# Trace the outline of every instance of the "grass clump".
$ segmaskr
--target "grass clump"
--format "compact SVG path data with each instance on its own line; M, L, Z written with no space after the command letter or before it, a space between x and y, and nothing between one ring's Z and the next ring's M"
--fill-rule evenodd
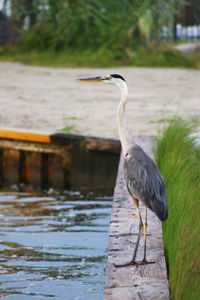
M64 50L56 51L48 49L44 50L33 49L27 50L22 47L3 46L0 50L0 61L19 62L29 65L64 68L71 67L110 67L128 66L145 67L162 67L185 68L200 69L200 56L196 55L189 57L182 56L178 51L174 50L171 44L171 46L152 46L148 48L140 47L133 51L114 49L110 49L103 46L95 50L87 49L83 50L79 49L68 48Z
M76 128L76 124L68 124L62 128L61 131L68 133L70 133ZM75 121L80 120L80 118L73 116L66 116L65 118L64 116L62 120L67 121L65 120L70 121Z
M60 130L64 132L70 133L75 129L76 125L68 125L64 127Z
M157 163L165 180L167 188L167 194L169 210L169 215L168 219L163 225L164 244L168 267L168 272L171 297L174 300L194 300L199 299L200 295L199 275L200 265L199 245L200 211L200 200L199 196L200 186L200 147L195 146L194 139L190 137L193 127L191 122L187 122L177 118L171 121L170 125L165 129L162 135L158 140L156 157Z

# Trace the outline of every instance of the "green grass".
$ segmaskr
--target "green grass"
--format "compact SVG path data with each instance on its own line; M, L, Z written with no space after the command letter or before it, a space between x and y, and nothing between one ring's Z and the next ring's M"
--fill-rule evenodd
M62 120L70 120L75 121L76 120L80 120L80 118L73 116L71 117L63 117Z
M76 125L72 125L74 124L70 125L67 125L60 130L64 132L70 133L75 129Z
M200 281L199 281L200 259L199 241L200 221L200 149L195 146L192 138L189 138L189 134L192 133L193 122L187 122L177 118L173 120L158 139L156 158L159 167L164 177L166 184L169 209L169 215L168 219L163 225L164 244L168 267L168 272L171 296L172 300L193 300L200 299Z
M76 128L76 124L68 124L62 128L61 131L65 132L70 133ZM80 118L73 116L65 116L67 117L63 117L62 120L67 121L74 121L81 120Z
M169 118L163 118L161 119L155 120L151 120L150 119L149 124L159 123L157 124L162 123L166 123L171 121L171 119Z
M69 50L59 52L49 51L43 51L34 50L26 51L19 49L11 50L13 49L4 50L0 51L0 61L19 62L30 65L43 66L47 67L62 68L90 67L100 67L115 66L113 65L120 66L122 62L118 62L112 55L109 51L105 56L101 51L93 52L90 50L81 51Z
M0 61L19 62L26 64L50 67L57 67L61 68L65 67L109 67L126 66L149 67L164 67L187 68L200 69L200 55L188 57L183 56L169 46L163 46L157 47L153 46L149 48L141 48L129 52L125 49L121 51L103 48L93 51L90 49L84 50L72 49L68 49L57 52L49 50L45 51L33 50L23 50L23 48L4 47L0 49Z

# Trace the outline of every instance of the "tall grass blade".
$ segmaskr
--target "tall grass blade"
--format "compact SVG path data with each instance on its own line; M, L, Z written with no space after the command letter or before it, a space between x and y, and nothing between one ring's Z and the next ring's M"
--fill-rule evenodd
M163 226L164 245L168 264L170 290L172 300L193 300L200 299L200 286L199 281L200 259L199 251L200 229L200 148L195 145L194 140L190 135L193 130L192 123L176 118L171 121L169 126L164 131L161 137L158 138L157 150L156 157L157 163L164 177L166 184L169 209L169 217Z

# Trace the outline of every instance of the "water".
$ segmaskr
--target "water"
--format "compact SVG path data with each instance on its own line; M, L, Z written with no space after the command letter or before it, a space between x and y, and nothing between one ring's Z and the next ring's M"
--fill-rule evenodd
M0 298L10 300L46 300L50 299L85 300L98 300L103 298L103 293L104 273L106 249L108 245L108 227L111 210L111 198L106 198L90 197L84 198L79 193L75 194L53 195L36 195L21 193L0 193L0 281L1 285L0 290Z

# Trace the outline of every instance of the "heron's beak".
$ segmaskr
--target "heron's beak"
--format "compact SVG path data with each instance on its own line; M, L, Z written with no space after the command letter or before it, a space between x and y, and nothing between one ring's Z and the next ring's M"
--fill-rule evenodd
M100 76L96 77L92 77L84 78L79 78L78 80L86 82L99 82L104 81L110 79L106 76Z

